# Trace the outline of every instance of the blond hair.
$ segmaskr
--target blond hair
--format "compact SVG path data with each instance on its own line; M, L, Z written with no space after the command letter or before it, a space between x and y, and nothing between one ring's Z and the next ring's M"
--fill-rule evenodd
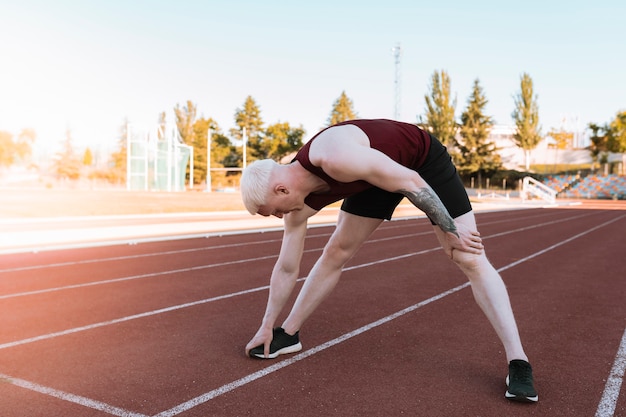
M265 204L271 186L270 181L272 172L279 164L272 159L256 160L243 170L240 185L242 198L245 208L252 214L256 214L260 206Z

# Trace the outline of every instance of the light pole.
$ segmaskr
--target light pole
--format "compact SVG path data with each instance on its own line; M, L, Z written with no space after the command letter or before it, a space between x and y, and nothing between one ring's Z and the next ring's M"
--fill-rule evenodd
M211 179L211 129L209 126L207 134L207 163L206 184L206 192L212 192Z
M244 126L243 131L243 168L245 169L247 165L247 140L246 129Z
M395 68L394 89L394 120L400 120L400 115L401 97L400 99L401 89L400 85L401 81L401 70L400 66L401 62L401 51L400 43L391 49L394 57Z

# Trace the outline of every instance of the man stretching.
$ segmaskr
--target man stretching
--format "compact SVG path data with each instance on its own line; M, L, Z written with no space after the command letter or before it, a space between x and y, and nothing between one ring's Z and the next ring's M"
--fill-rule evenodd
M347 121L322 130L301 148L290 165L280 165L271 160L255 161L244 170L241 181L242 200L250 213L284 218L284 234L280 253L271 276L268 302L260 328L247 345L245 354L260 358L271 358L301 350L299 331L304 322L337 284L343 267L384 219L390 219L396 207L404 197L428 216L444 252L465 274L470 282L475 299L495 330L505 349L509 370L505 396L511 400L534 402L539 399L533 384L532 369L522 345L506 288L499 274L487 259L467 194L445 147L436 138L414 125L383 119ZM308 276L288 316L279 328L275 323L297 281L307 228L307 220L325 206L341 199L344 199L335 230Z

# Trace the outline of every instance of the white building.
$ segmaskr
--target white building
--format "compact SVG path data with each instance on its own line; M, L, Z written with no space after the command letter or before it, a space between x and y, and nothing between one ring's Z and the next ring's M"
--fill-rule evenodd
M592 160L590 151L583 148L567 149L556 149L551 145L555 142L549 137L547 137L539 143L537 147L530 152L530 165L541 164L541 165L562 164L591 164ZM516 145L513 139L516 127L508 125L497 125L493 126L488 139L494 143L502 159L504 167L508 169L524 169L525 165L524 154L523 150ZM590 142L583 132L575 132L574 145ZM624 154L609 154L609 162L622 162L624 158Z

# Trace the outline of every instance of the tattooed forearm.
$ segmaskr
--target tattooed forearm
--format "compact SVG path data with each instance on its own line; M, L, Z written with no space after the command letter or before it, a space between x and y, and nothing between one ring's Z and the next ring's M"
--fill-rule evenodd
M411 202L414 205L428 215L430 219L440 227L443 231L452 233L458 236L457 228L452 218L437 195L430 188L421 188L416 191L400 190L397 192L406 196Z

